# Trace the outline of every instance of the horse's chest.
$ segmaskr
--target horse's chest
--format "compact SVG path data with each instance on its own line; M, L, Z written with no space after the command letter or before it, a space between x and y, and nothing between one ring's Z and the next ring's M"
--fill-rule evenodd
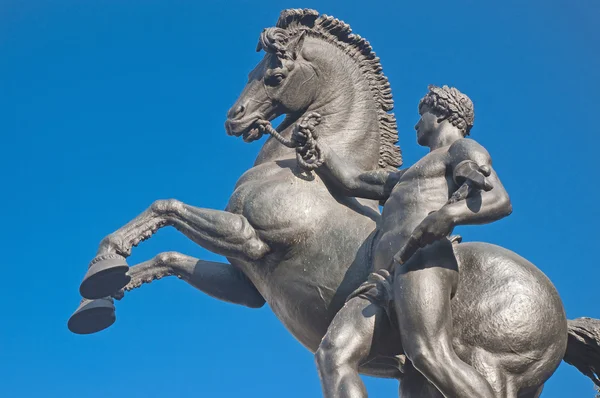
M266 169L264 174L255 175L254 178L246 178L239 183L230 199L228 210L235 213L244 215L255 229L271 233L297 233L323 217L323 205L324 199L322 182L316 178L312 180L305 180L296 176L288 169L282 169L276 173L269 173Z

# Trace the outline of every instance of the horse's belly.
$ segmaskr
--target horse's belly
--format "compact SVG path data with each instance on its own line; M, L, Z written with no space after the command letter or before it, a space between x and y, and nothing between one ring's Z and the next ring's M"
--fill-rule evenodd
M274 283L273 286L280 286L280 290L275 294L270 294L269 305L276 316L296 339L312 352L316 351L332 319L332 314L329 309L330 296L332 292L325 289L321 290L313 283L297 279L293 281L287 280L282 285Z
M266 267L260 277L260 285L259 289L275 314L292 334L305 346L313 352L317 349L330 323L335 315L344 304L346 299L367 277L370 270L369 256L371 251L370 237L374 226L373 221L362 219L350 220L350 224L343 228L340 224L349 218L333 217L304 244L299 245L290 252L290 256L273 267ZM343 235L339 235L339 230L343 230Z

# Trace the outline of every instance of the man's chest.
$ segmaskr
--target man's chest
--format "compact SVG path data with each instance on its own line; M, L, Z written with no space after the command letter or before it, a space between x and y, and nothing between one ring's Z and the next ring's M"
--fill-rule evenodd
M449 166L447 150L438 150L427 154L405 172L399 182L408 182L423 179L430 179L445 178L448 173Z

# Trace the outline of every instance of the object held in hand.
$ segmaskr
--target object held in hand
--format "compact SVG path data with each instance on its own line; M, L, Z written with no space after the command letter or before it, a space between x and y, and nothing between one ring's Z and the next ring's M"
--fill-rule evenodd
M413 236L411 236L405 246L401 249L399 253L394 256L394 262L401 265L410 259L421 246L419 240Z
M469 182L469 184L472 188L486 191L490 191L493 187L486 178L490 176L491 170L487 165L481 166L470 160L466 160L459 163L454 169L454 181L459 185L464 185L464 183Z
M461 183L460 187L452 194L446 204L452 204L464 200L474 192L479 190L490 191L493 187L486 178L491 174L490 168L486 166L479 166L473 161L467 160L460 163L455 167L454 174L454 178L457 183ZM398 254L394 257L394 261L400 264L403 264L410 259L421 246L420 241L420 237L411 236L408 241Z
M296 146L297 160L301 167L307 170L313 170L321 166L324 161L321 150L317 141L317 137L316 126L320 124L321 120L321 116L315 112L310 112L298 123L292 136L292 140L296 142Z

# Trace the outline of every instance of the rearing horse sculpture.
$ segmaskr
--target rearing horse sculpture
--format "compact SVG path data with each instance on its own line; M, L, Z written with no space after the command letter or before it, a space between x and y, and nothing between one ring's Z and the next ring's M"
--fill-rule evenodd
M317 175L298 168L294 152L270 137L262 148L253 167L239 179L225 212L195 207L173 200L159 200L128 224L103 239L79 291L86 298L69 322L69 328L76 333L93 333L114 323L113 305L106 297L122 298L124 292L168 275L175 275L215 298L257 309L266 301L291 333L312 352L316 352L331 321L348 296L367 276L371 267L371 248L377 236L378 202L348 198L326 186ZM286 117L277 130L282 137L289 139L298 120L311 111L323 116L318 128L319 139L359 169L396 168L401 162L396 129L390 86L368 41L352 33L347 24L312 10L287 10L282 12L276 27L263 30L258 47L266 52L264 58L250 74L247 86L228 114L227 133L252 142L261 137L265 123L285 113ZM595 373L600 365L598 322L586 319L567 323L561 303L553 285L536 267L510 251L485 243L464 243L454 247L461 264L461 285L453 304L458 354L486 375L500 397L536 397L567 352L567 360L596 381ZM403 357L396 330L387 319L381 321L379 337L369 358L360 369L365 374L401 379L403 397L440 397L436 389L414 371L403 374ZM230 263L204 261L174 252L165 252L146 262L128 268L125 260L132 248L164 226L173 226L202 247L226 257Z

